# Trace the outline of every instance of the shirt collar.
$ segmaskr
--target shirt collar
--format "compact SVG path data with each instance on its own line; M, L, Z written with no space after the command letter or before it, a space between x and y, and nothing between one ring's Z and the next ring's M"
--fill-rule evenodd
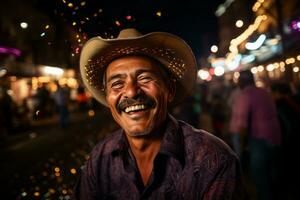
M184 165L184 140L181 128L179 126L178 122L174 117L169 114L166 123L167 123L165 132L161 145L159 153L164 155L171 156L179 160L182 165Z
M184 165L184 142L183 135L180 128L179 127L178 122L174 117L169 114L168 114L166 122L166 127L159 152L158 154L162 154L164 155L173 157L179 160L182 165ZM112 150L112 155L114 156L127 154L128 152L129 145L125 135L124 130L120 129L117 138L115 138L116 144Z

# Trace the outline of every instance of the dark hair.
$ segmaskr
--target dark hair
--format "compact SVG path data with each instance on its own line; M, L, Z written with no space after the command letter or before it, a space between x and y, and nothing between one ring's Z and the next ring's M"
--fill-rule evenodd
M240 74L239 78L238 85L242 88L249 85L253 85L255 84L254 79L254 77L250 70L244 70L246 71L241 71Z

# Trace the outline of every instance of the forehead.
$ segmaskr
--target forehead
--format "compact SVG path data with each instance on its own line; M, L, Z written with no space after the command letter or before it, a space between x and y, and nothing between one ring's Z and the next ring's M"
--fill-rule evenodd
M161 67L158 62L150 58L141 56L125 56L127 57L122 57L115 60L111 62L108 66L106 70L106 75L108 76L113 74L124 73L128 73L133 72L139 70L145 69L155 72L161 72L162 69L160 69Z

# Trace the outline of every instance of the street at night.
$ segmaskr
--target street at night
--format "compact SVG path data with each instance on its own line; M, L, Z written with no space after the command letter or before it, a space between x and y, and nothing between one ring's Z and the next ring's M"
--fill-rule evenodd
M1 161L1 180L7 180L1 184L2 199L32 199L36 198L45 199L61 199L61 196L68 200L68 195L70 195L81 167L84 163L92 148L103 137L112 130L117 128L106 108L101 110L89 111L94 113L88 116L88 110L85 112L77 112L71 113L70 123L67 128L63 129L59 128L58 119L55 115L53 118L36 122L30 130L21 131L7 139L6 141L1 143L0 155Z

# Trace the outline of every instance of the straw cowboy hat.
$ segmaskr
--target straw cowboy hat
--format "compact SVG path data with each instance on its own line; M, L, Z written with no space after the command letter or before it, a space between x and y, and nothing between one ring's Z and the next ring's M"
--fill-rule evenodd
M103 88L103 75L109 63L117 58L128 55L141 55L150 57L158 61L169 70L176 81L176 94L172 104L175 105L185 98L191 91L195 83L197 70L195 57L190 47L180 38L171 34L163 32L155 32L143 35L135 29L125 29L120 32L118 37L114 39L104 39L100 37L95 37L86 42L81 52L80 59L80 68L82 79L85 85L94 97L101 103L106 106L107 105Z

